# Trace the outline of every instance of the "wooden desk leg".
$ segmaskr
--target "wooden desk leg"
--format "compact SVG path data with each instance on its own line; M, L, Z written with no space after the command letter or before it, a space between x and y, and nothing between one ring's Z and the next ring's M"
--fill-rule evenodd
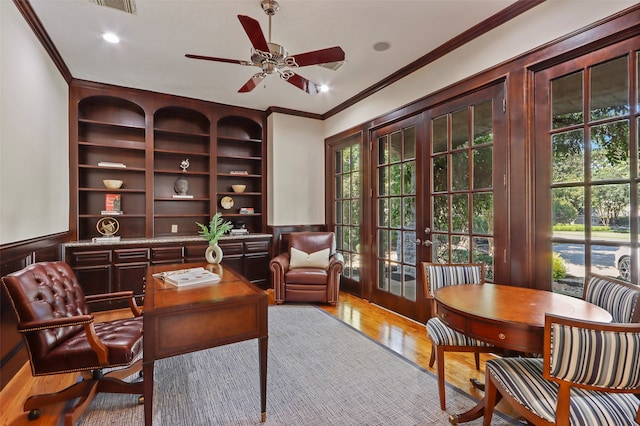
M144 410L145 426L152 426L153 406L153 397L154 375L154 362L152 361L143 364L143 384Z
M261 422L266 422L266 404L267 382L267 368L268 338L267 336L259 338L259 348L260 370L260 382L261 404Z

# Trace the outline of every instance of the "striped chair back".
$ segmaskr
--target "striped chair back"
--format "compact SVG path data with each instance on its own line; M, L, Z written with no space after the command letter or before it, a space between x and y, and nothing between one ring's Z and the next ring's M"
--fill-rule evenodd
M623 323L640 322L640 287L619 280L594 274L591 274L585 286L583 299L588 302L592 303L608 311L612 316L614 323Z
M545 348L543 374L545 378L559 383L568 381L570 385L594 390L623 392L633 390L637 392L640 387L640 324L598 323L581 321L557 316L547 315L545 319Z
M432 299L436 290L440 288L452 285L467 284L484 284L484 264L446 264L422 262L423 276L423 280L425 288L425 295Z

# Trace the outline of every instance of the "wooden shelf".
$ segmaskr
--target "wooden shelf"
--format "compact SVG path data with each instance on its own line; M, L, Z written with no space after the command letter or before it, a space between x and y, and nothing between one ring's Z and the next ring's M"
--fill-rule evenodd
M262 142L266 117L264 113L237 107L230 108L217 104L137 91L73 83L70 88L71 105L78 105L71 112L72 121L76 121L77 133L72 135L70 153L72 173L72 230L80 241L97 237L96 223L105 202L105 193L121 194L123 215L112 215L121 223L118 235L124 238L140 237L151 238L175 235L175 226L181 235L197 235L198 229L195 222L207 222L219 208L220 197L230 195L240 199L242 206L263 212L266 208L265 183L263 178L265 146ZM246 215L232 214L228 217L244 223L251 233L262 233L266 227L266 219L262 214ZM185 177L189 185L186 193L194 198L174 198L176 179ZM123 188L111 190L104 187L103 179L124 180ZM234 193L230 186L237 183L247 184L246 193ZM97 166L99 162L122 163L125 168ZM189 166L184 173L181 168L181 163L188 158ZM234 170L247 170L247 175L230 174Z

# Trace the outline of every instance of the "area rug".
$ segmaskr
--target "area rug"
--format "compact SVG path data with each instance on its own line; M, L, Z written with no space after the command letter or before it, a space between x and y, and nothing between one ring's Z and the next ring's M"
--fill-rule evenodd
M269 306L269 329L267 419L265 423L260 423L260 408L257 339L157 361L155 366L154 425L368 425L448 425L448 413L440 410L436 378L432 373L409 361L317 307L302 305ZM101 426L107 424L140 425L144 424L144 413L135 396L108 394L98 396L80 421L83 426ZM452 413L465 411L476 403L476 399L450 386L447 390L448 411ZM492 425L518 424L515 420L495 414ZM469 424L482 424L480 419Z

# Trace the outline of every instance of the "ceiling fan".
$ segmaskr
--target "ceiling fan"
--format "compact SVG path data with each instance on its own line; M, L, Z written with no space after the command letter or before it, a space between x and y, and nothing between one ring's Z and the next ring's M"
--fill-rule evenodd
M321 91L319 85L297 74L289 69L313 65L319 65L345 61L345 52L338 46L294 55L289 55L287 50L283 46L271 42L271 17L281 8L276 0L262 0L261 5L264 11L269 17L269 41L266 40L258 21L248 16L237 15L252 44L251 59L247 61L189 54L184 55L189 58L260 67L261 71L252 76L237 92L243 93L252 91L267 75L276 73L284 80L310 94L315 94Z

